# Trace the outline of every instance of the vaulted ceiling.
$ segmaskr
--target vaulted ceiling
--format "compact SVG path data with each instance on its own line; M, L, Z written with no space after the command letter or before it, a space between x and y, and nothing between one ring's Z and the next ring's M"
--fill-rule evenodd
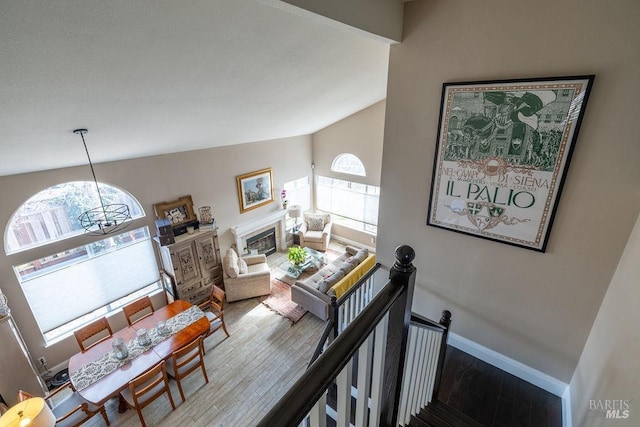
M97 1L75 0L40 1L2 0L0 22L0 176L86 164L86 156L80 139L71 130L88 127L87 142L94 163L299 135L312 133L385 98L389 44L359 32L255 0L215 0L163 1L147 0Z

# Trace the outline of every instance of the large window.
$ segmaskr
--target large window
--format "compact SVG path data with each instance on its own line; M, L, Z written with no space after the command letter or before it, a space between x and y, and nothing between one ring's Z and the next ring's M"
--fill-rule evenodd
M379 187L348 181L321 176L317 176L316 183L316 201L318 209L332 214L333 221L348 227L373 233L377 233L377 227L379 196Z
M93 182L71 182L52 187L37 194L25 202L14 214L5 231L5 248L8 253L26 251L19 256L22 260L29 259L29 252L38 253L29 261L13 266L19 283L47 344L52 343L69 334L78 327L121 307L132 300L161 288L159 271L148 227L133 229L79 246L70 244L65 246L62 242L84 232L77 219L83 210L97 206L99 202L89 195L96 193ZM127 203L134 219L145 215L138 201L127 193L114 187L100 184L101 191L106 203ZM48 253L44 245L51 245L56 248Z
M283 189L286 190L287 198L290 206L298 205L302 206L302 211L308 211L311 207L311 191L310 180L308 176L306 176L295 180L287 182L283 185ZM293 229L297 223L296 219L288 217L286 227L289 230Z
M311 191L309 176L304 177L293 181L288 182L283 185L284 190L286 190L287 198L289 205L302 205L303 211L310 209Z

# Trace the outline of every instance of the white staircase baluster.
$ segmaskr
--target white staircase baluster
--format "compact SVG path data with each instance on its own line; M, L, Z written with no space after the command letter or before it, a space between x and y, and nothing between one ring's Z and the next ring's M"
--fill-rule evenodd
M326 393L327 392L323 393L318 401L311 410L308 417L310 421L309 427L326 427L326 422L327 418L326 413Z
M368 425L369 409L369 398L371 390L371 377L372 361L374 340L371 334L364 343L360 346L358 353L357 395L356 406L355 427L364 427Z
M350 423L351 407L351 385L352 381L353 357L342 370L341 370L336 379L337 391L337 414L336 427L349 427Z
M372 370L372 384L370 414L370 418L369 427L378 427L380 424L381 409L382 405L381 398L383 384L385 356L386 351L388 320L389 316L387 312L376 327L375 333L374 356Z

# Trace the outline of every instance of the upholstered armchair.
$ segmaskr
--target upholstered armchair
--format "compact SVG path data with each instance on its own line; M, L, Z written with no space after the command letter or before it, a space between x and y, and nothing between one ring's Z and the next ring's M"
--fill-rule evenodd
M233 248L229 248L226 253L223 260L224 282L225 286L226 298L228 302L270 294L271 279L270 276L270 270L264 254L255 255L251 255L240 258Z
M330 214L320 214L304 213L302 224L298 230L299 241L300 247L308 247L317 250L324 251L328 248L331 232L332 224Z

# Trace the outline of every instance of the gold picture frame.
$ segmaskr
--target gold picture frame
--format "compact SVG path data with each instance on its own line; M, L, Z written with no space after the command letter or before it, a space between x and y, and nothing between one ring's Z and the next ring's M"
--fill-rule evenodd
M174 227L197 220L193 207L192 199L190 195L186 195L179 198L179 199L172 201L165 201L154 204L153 206L156 218L161 219L165 218L171 220L171 226Z
M237 188L240 207L240 214L262 206L275 201L275 197L273 189L273 175L271 167L237 176Z

